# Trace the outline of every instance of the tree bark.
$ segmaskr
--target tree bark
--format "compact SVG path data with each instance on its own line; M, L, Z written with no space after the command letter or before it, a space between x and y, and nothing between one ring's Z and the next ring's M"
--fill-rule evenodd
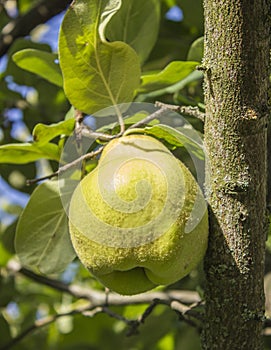
M264 317L264 294L263 287L265 244L267 221L266 217L267 147L267 127L269 116L268 96L269 84L270 16L270 0L204 0L205 22L205 43L203 68L205 72L205 99L206 107L205 140L207 159L207 178L206 189L210 213L210 235L208 251L205 260L206 286L206 321L202 339L202 347L209 350L218 349L258 350L262 348L262 328Z

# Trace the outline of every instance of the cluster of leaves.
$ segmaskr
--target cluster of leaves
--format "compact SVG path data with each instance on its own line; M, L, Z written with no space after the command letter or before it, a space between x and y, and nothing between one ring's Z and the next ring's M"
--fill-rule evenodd
M161 96L171 93L179 93L181 84L189 77L199 63L195 61L170 61L163 70L144 71L144 66L157 40L160 24L161 3L156 1L88 1L78 0L67 11L62 24L59 37L59 57L55 54L40 49L28 48L18 51L12 55L13 62L22 69L35 74L59 88L63 86L66 96L74 108L85 114L99 116L98 111L110 106L115 106L117 115L118 104L134 101L145 101L151 93ZM57 181L49 181L38 186L32 195L18 222L16 238L16 250L24 266L35 268L44 273L58 273L70 262L74 259L74 253L71 246L68 233L65 210L62 208ZM71 135L75 126L75 118L70 118L70 111L62 121L48 125L38 123L33 129L31 142L6 144L0 147L0 158L2 163L24 164L42 159L59 162L65 138ZM172 128L161 124L133 130L133 132L144 132L162 140L173 148L184 148L187 142L182 134ZM189 52L192 57L195 45ZM194 154L199 153L196 144Z
M124 0L76 0L66 12L60 31L58 53L53 53L48 45L35 42L29 39L17 39L7 54L7 66L1 77L0 106L4 112L1 130L3 135L0 148L1 176L13 187L32 196L24 209L9 203L5 207L16 218L12 225L1 225L0 264L4 269L15 254L15 248L23 265L39 273L51 274L63 280L68 273L69 281L73 279L96 288L101 288L77 263L69 265L76 257L69 239L66 214L61 201L57 181L48 180L34 188L25 186L25 179L33 178L56 171L60 163L65 141L74 133L76 109L84 114L92 116L100 130L111 135L119 131L118 123L111 124L99 111L110 106L131 102L152 103L157 100L167 103L182 104L202 107L201 73L195 70L202 57L202 46L203 22L201 1L194 1L192 7L190 1ZM179 324L175 316L169 315L169 311L161 306L136 340L123 340L124 326L121 321L111 320L105 315L95 316L95 322L82 316L64 318L48 328L47 332L40 332L32 339L25 341L25 347L30 348L45 341L47 347L84 349L84 344L91 344L97 349L101 343L103 349L112 348L114 342L118 348L157 349L197 348L199 343L196 337L189 337L187 328ZM52 313L78 302L39 284L28 293L29 283L25 278L7 275L0 276L2 307L15 305L18 315L10 315L5 308L0 320L6 335L0 342L7 343L12 333L16 334L39 317ZM130 131L149 134L160 139L179 156L188 147L197 159L202 160L202 148L176 129L157 122ZM26 136L17 142L9 112L21 110ZM185 18L179 23L166 19L166 14L173 5L180 5ZM142 306L118 307L119 314L133 316L142 314ZM194 277L188 278L178 284L193 289L201 279L199 272ZM21 16L33 6L33 1L18 1ZM1 18L1 26L6 25L10 19L4 11ZM202 128L201 122L190 117L190 121L198 130ZM27 87L25 95L21 89L14 91L14 84ZM129 118L125 122L126 128L133 124ZM71 266L76 266L76 274L71 273ZM138 111L131 117L138 120Z

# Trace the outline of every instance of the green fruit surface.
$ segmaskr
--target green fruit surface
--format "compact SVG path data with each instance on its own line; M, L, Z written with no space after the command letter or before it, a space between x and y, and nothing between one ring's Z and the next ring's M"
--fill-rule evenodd
M121 294L128 295L141 293L160 285L172 284L187 275L202 259L207 248L208 232L208 223L207 212L203 196L194 178L187 168L169 152L167 148L159 141L151 137L143 135L130 135L111 141L104 149L98 166L80 182L73 195L70 206L69 220L71 239L78 256L91 273L110 289ZM187 233L187 225L196 200L201 211L197 224ZM194 220L197 220L197 212L194 212Z

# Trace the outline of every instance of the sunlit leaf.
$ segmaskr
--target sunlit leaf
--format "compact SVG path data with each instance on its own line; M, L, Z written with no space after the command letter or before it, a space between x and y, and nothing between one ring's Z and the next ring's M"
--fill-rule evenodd
M150 74L143 75L140 88L138 91L140 93L145 93L151 91L159 90L177 83L185 78L194 71L196 66L200 63L196 62L184 61L175 61L168 64L162 71Z
M58 146L54 144L50 143L43 145L39 146L35 143L15 143L13 144L8 144L0 146L0 163L19 164L23 164L35 161L39 159L49 159L53 160L58 161L60 157L59 150Z
M111 41L121 41L125 42L135 49L135 50L139 56L142 63L147 59L156 41L158 33L160 21L160 1L154 0L122 0L122 4L120 9L113 17L108 24L106 31L106 37Z
M28 268L35 269L46 274L60 272L74 259L75 255L73 248L71 244L68 229L68 220L60 198L59 185L59 181L48 181L38 186L33 193L19 220L16 233L15 246L16 251L22 264Z
M61 27L59 43L60 66L62 70L64 81L64 88L67 96L73 105L78 109L86 113L91 114L106 107L120 103L132 101L135 90L139 87L140 71L140 65L138 56L130 46L122 42L107 42L104 36L104 31L108 22L120 6L121 0L110 0L106 1L96 0L92 1L84 0L78 0L68 9Z
M21 68L38 75L52 83L62 88L63 83L61 71L58 64L56 62L58 56L55 54L39 50L33 49L25 49L15 53L12 57L15 63Z
M51 140L58 136L63 135L67 136L71 135L74 129L75 121L75 119L69 119L58 123L47 125L39 123L35 127L32 134L33 134L34 141L40 145L43 145L47 143Z
M18 38L13 44L8 52L8 63L5 72L2 74L5 76L12 76L12 81L20 85L35 86L37 85L40 78L36 75L21 68L14 62L12 58L15 53L25 49L35 49L50 53L51 49L49 45L42 43L34 42L28 39Z

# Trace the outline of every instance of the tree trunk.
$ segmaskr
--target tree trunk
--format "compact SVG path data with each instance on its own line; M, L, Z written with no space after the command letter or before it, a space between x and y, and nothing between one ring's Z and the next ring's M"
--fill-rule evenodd
M206 110L205 139L207 158L207 178L206 189L210 212L210 235L209 246L205 261L206 283L206 321L202 339L203 349L257 350L262 348L262 326L264 315L264 296L263 287L266 228L266 176L268 106L270 31L270 0L204 0L205 22L205 47L203 68L205 72L205 96Z

